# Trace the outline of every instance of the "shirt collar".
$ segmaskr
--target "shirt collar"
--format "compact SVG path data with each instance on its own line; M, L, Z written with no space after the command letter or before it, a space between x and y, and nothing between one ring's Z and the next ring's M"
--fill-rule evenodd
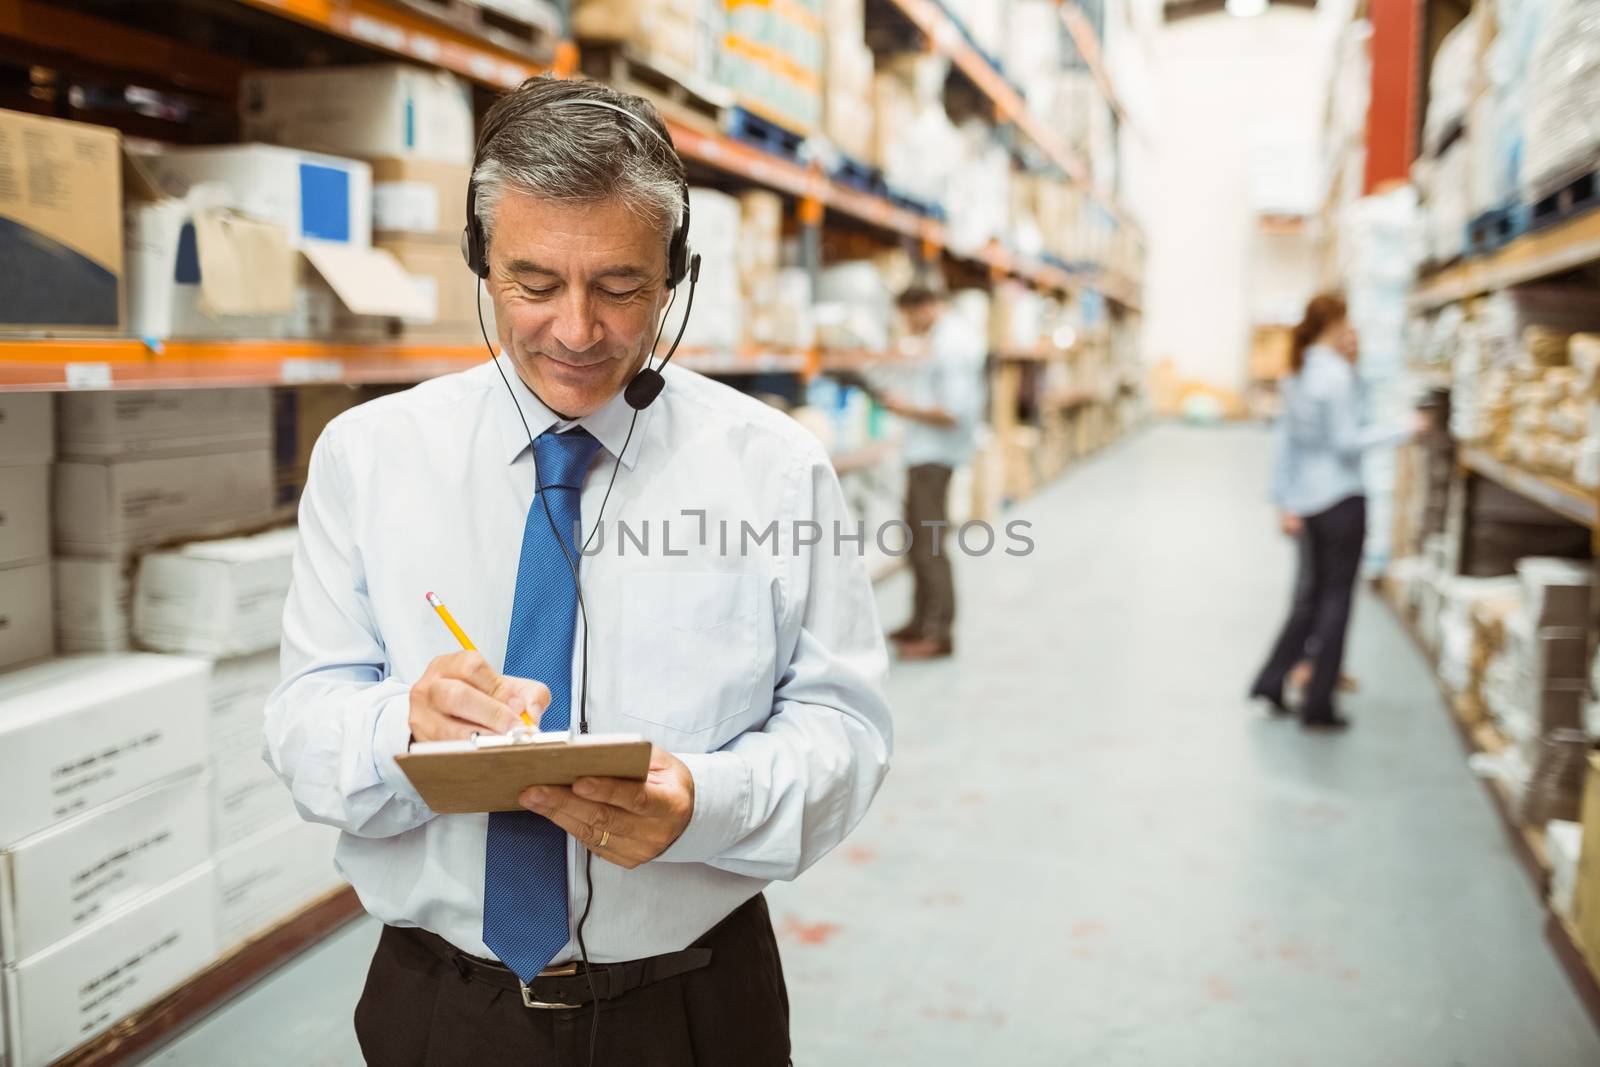
M572 425L581 426L594 436L607 451L629 469L634 469L654 404L638 413L638 422L634 424L634 411L621 391L598 410L571 423L561 419L521 379L509 357L502 354L495 359L510 385L521 411L521 417L502 402L490 404L499 428L507 463L515 462L529 447L529 433L535 437L554 428L566 429ZM504 388L498 381L499 375L491 372L496 392ZM625 456L622 449L626 441L627 451ZM633 432L629 442L630 425Z

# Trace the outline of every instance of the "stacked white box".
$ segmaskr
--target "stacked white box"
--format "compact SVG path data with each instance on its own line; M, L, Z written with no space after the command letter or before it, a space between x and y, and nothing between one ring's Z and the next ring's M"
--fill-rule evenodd
M47 656L55 649L51 597L49 507L50 463L54 456L54 396L43 394L0 394L0 668Z
M246 655L277 646L280 637L282 615L292 574L292 561L299 534L293 526L244 537L196 542L173 549L150 552L141 561L133 598L133 629L140 646L161 651L219 657Z
M254 219L284 227L293 246L303 247L310 242L322 241L364 248L371 245L372 185L370 165L357 160L265 144L247 144L200 147L174 147L141 159L144 166L170 195L183 196L196 185L213 183L227 188L233 206Z
M269 388L73 393L63 395L58 433L62 460L55 466L53 511L56 548L65 556L124 559L140 548L182 538L232 532L265 523L272 513L272 406Z
M263 759L262 732L265 706L279 678L277 651L267 651L251 656L219 661L213 664L209 692L209 752L213 848L219 851L295 814L287 789Z
M0 782L6 783L6 803L0 806L0 845L8 844L164 778L202 767L205 763L207 664L195 659L149 654L65 657L0 676Z
M116 558L62 557L54 561L54 602L58 648L64 653L106 653L130 651L132 647L131 616L133 560Z
M0 854L0 949L8 965L33 955L183 875L208 860L211 853L208 783L204 774L192 771L147 787L15 842Z
M337 829L292 817L281 821L217 854L218 940L224 952L287 918L312 901L343 884L333 862L339 835Z
M353 67L264 72L245 76L240 93L244 137L281 145L366 158L404 158L466 165L472 161L475 138L470 86L447 72L400 64L382 64Z
M13 1067L42 1067L111 1028L115 1023L154 1001L210 963L217 956L215 871L209 862L173 882L4 971L7 1034Z

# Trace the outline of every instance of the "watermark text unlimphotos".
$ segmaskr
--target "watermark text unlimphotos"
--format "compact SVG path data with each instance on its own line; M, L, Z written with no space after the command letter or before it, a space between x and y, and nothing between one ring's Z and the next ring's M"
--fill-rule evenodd
M901 557L911 552L914 532L911 523L897 519L870 526L863 520L822 523L813 520L769 521L762 526L746 520L710 519L704 510L685 509L677 519L616 520L599 524L575 538L586 557L598 555L684 557L693 549L713 548L722 556L793 555L814 551L866 556L869 544L889 557ZM959 523L925 520L919 524L928 539L931 554L982 557L1000 550L1010 557L1026 557L1034 551L1035 543L1029 532L1033 525L1025 520L1011 520L999 531L986 521L974 520Z

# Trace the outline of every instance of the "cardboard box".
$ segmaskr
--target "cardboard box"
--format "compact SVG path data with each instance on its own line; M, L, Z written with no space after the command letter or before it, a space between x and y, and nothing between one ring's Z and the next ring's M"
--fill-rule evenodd
M144 555L135 583L133 603L133 633L140 646L159 651L217 657L240 656L278 647L298 533L294 526L245 537L199 542Z
M329 422L361 401L361 394L355 389L342 385L315 385L277 388L273 392L274 420L275 503L280 508L297 504L305 483L314 446Z
M241 114L244 138L318 151L347 154L363 158L398 157L470 166L475 144L475 127L470 89L465 82L445 72L396 63L337 68L320 68L247 74L241 85Z
M1587 958L1591 972L1600 973L1600 752L1590 752L1580 822L1583 828L1583 842L1579 856L1573 906L1573 922L1582 950Z
M26 466L0 466L0 568L23 563L44 561L49 555L49 495L50 467L47 462Z
M213 663L209 694L208 765L211 773L212 847L217 852L285 819L298 818L287 788L263 759L263 733L265 706L280 679L278 655L275 650Z
M56 548L64 554L114 556L138 548L186 538L224 534L265 523L272 513L272 467L269 447L254 450L104 463L72 462L55 464L53 502Z
M0 676L0 781L6 782L6 803L0 807L0 844L8 844L162 779L205 765L208 664L198 660L151 654L66 657Z
M55 395L51 393L14 393L0 392L0 465L29 465L48 462L55 458Z
M0 569L0 670L46 657L54 652L54 631L52 617L52 584L51 563L44 561L39 563Z
M377 247L392 254L410 276L417 293L416 307L423 310L423 314L401 319L396 328L396 336L482 344L482 335L477 316L478 284L462 258L458 243L445 243L435 240L384 238Z
M254 220L219 205L216 187L208 185L192 190L189 196L138 204L129 209L128 274L130 331L137 337L157 340L169 337L277 339L304 335L306 311L298 288L301 266L285 226Z
M116 333L123 325L123 197L120 136L116 130L0 109L0 231L0 263L6 282L0 286L0 331L68 330L75 333Z
M4 982L12 1067L42 1067L111 1028L117 1022L153 1002L212 962L217 957L215 871L209 862L124 909L85 928L47 950L4 970Z
M292 246L299 247L318 241L363 248L371 244L371 167L357 160L265 144L223 146L170 148L159 154L142 157L142 164L169 196L185 197L193 187L205 183L219 184L225 192L223 204L258 220L285 228Z
M60 453L66 459L116 459L245 450L267 446L272 441L272 391L265 387L136 391L71 392L61 396L59 437Z
M118 558L59 557L53 561L55 621L58 648L64 653L109 653L130 651L132 644L131 612L133 560Z
M304 822L292 816L217 855L218 941L224 952L262 933L344 883L333 863L339 832L328 826Z
M0 944L7 964L29 957L204 863L212 854L206 776L192 773L145 788L19 841L0 854Z
M381 244L384 236L431 236L452 242L459 252L459 239L465 225L467 190L471 173L470 162L459 164L399 158L379 158L371 161L373 180L373 228L376 241Z

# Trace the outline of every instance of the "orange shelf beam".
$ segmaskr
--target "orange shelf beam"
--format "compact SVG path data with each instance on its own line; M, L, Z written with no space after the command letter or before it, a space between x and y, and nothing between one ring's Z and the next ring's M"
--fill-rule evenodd
M433 20L376 0L235 0L240 3L272 13L382 51L444 69L494 88L510 88L549 69L512 51L498 47Z

